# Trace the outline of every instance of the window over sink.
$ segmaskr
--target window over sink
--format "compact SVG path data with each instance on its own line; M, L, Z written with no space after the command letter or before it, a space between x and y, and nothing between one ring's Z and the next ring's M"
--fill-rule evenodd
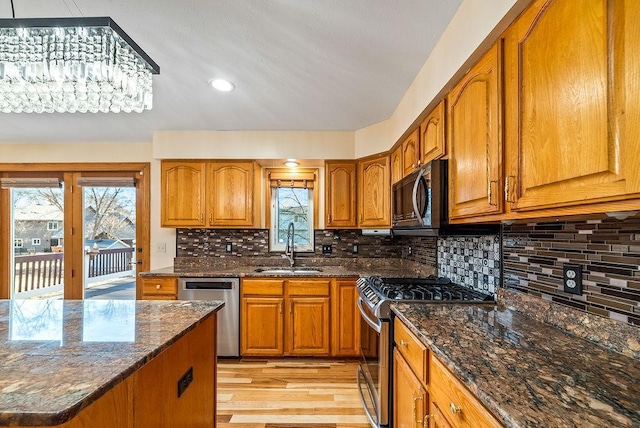
M268 219L270 230L270 251L285 251L288 235L293 230L294 251L299 252L314 252L314 227L317 208L316 204L317 196L314 191L317 190L317 169L299 169L293 170L271 169L267 173L269 188L269 199Z

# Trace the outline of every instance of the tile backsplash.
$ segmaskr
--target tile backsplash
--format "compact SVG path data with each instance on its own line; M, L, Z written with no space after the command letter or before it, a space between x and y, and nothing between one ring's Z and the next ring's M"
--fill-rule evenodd
M438 274L448 278L457 283L488 293L494 294L501 283L501 241L499 235L488 235L486 236L462 237L442 237L438 239L437 260Z
M222 258L237 257L281 257L281 252L269 253L269 229L177 229L177 257L218 257ZM314 257L333 258L355 258L359 257L378 258L398 258L401 252L401 243L388 236L366 236L361 234L360 230L343 229L339 230L325 230L319 229L315 231L315 253L296 252L296 258ZM322 245L331 245L333 251L329 254L322 254ZM231 244L231 252L226 251L227 244ZM357 253L354 252L354 245L357 246Z
M525 292L543 299L569 306L583 311L640 326L640 218L632 218L622 221L610 219L567 222L516 224L503 227L504 286L509 289ZM564 293L562 278L564 263L580 264L583 269L583 295Z

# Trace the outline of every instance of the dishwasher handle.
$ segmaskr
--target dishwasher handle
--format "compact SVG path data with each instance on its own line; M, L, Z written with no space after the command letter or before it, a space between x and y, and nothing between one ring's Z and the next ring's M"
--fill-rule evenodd
M185 281L184 285L184 289L193 290L231 290L235 288L235 281L201 281L195 282Z

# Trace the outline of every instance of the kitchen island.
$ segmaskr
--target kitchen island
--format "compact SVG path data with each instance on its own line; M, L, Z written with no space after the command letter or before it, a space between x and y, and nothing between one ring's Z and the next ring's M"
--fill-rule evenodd
M0 426L57 426L67 428L83 427L168 426L213 427L215 418L216 314L224 304L218 301L198 302L85 300L81 301L46 300L1 300L0 306Z

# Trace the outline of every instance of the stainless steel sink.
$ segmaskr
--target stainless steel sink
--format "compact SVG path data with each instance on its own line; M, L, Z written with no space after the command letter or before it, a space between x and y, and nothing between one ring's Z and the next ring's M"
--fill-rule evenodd
M298 268L259 268L255 269L255 273L274 274L290 275L293 274L308 274L319 273L323 270L316 268L308 268L300 267Z

